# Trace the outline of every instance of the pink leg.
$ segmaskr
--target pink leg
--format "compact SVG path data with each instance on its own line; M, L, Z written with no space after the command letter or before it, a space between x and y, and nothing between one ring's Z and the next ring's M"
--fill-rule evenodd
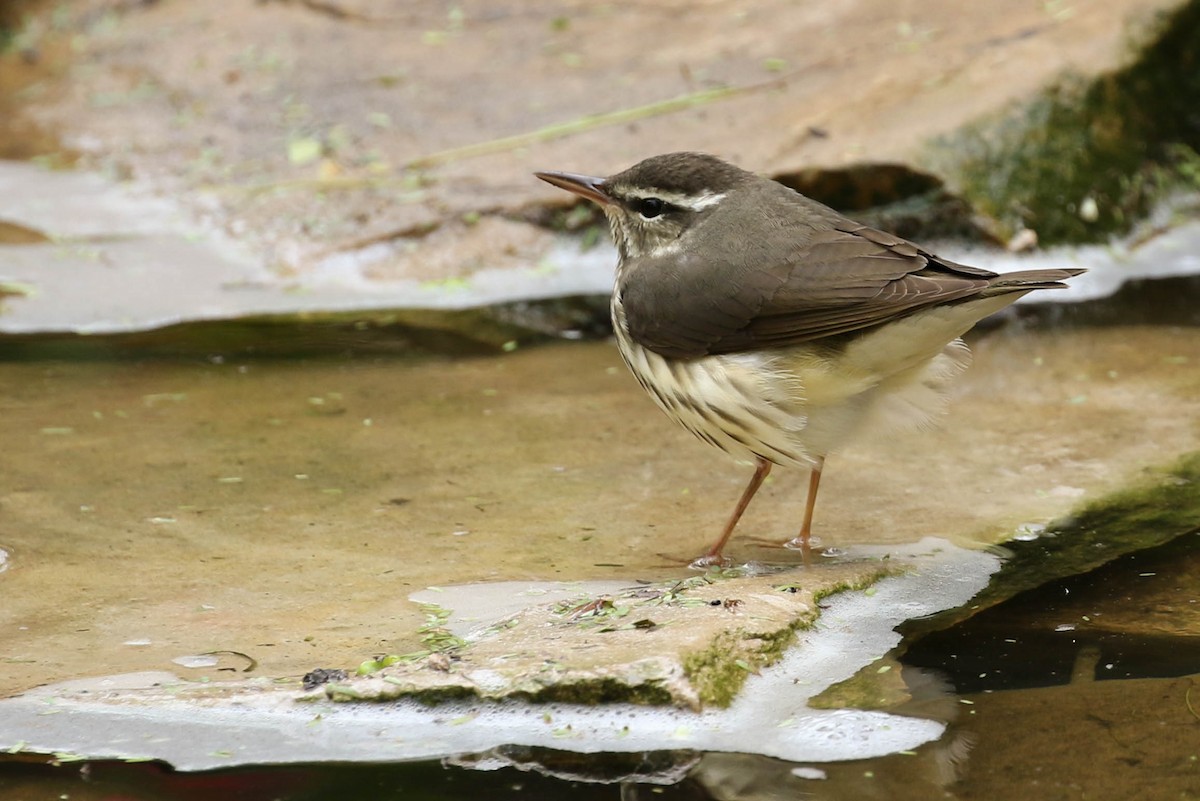
M797 537L785 543L785 547L799 549L807 553L810 548L811 528L817 494L824 463L824 456L816 457L816 462L811 471L805 511L801 529Z
M772 463L760 457L756 461L756 469L748 484L742 494L720 537L707 553L693 561L690 566L696 568L702 568L714 565L724 565L729 561L721 554L733 531L752 499L771 470Z

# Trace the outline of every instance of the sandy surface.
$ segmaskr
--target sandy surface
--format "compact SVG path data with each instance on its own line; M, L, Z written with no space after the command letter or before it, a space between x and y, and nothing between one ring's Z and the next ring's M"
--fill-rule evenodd
M656 152L689 149L712 151L754 170L773 172L874 162L918 163L924 143L1041 88L1069 70L1092 76L1123 62L1128 45L1178 0L1120 0L1086 3L853 0L802 4L781 0L748 4L724 0L603 4L576 2L381 0L221 4L87 0L45 15L23 34L27 47L1 63L20 87L26 117L55 132L91 166L142 182L186 201L200 220L248 244L257 258L283 274L308 273L330 256L384 243L395 250L363 272L371 280L419 277L435 281L466 274L507 254L536 263L549 244L520 217L532 205L561 205L569 199L530 178L536 168L608 174ZM589 117L662 104L684 96L693 101L599 125ZM483 156L459 149L519 137Z
M0 434L9 455L0 463L0 544L9 554L0 630L9 647L0 663L0 684L14 690L57 679L165 667L177 656L227 648L254 656L264 675L298 675L314 667L355 665L374 654L416 651L422 615L406 597L425 586L494 580L659 579L686 574L675 560L694 557L713 539L749 473L670 424L643 395L609 343L521 349L498 359L443 361L353 360L229 363L3 363ZM815 526L825 544L911 542L927 535L980 544L1007 538L1022 523L1043 522L1200 444L1197 373L1200 341L1184 328L1116 328L990 337L976 343L976 363L964 378L944 427L865 442L829 459ZM728 553L736 559L794 559L753 542L793 537L804 502L805 475L778 470L751 507Z

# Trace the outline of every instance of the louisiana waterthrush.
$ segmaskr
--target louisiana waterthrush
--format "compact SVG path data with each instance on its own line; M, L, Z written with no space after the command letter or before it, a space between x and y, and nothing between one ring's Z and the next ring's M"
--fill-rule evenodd
M977 322L1035 289L1060 288L1081 269L1044 269L1001 274L944 260L905 240L858 223L786 187L705 154L685 152L654 156L606 179L561 172L536 172L538 178L598 203L607 216L619 255L611 312L620 353L638 381L666 414L703 440L738 458L751 458L757 467L718 539L692 566L724 564L723 549L748 504L774 465L801 465L811 469L807 501L800 532L784 546L808 550L814 506L825 457L872 418L902 424L926 424L944 408L948 381L968 366L969 352L960 337Z

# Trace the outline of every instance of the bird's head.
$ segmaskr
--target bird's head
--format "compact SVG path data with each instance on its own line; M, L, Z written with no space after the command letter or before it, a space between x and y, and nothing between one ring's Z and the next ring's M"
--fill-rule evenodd
M701 222L716 211L729 195L755 179L754 175L710 155L690 152L679 152L651 157L621 172L606 178L559 172L536 172L537 177L551 184L579 195L599 204L608 217L621 260L668 255L678 250L690 231L694 231Z

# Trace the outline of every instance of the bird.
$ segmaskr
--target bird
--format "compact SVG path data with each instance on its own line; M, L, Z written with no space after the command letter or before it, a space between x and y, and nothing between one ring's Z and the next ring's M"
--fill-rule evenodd
M1037 269L1001 274L944 259L907 240L860 223L780 183L702 152L676 152L653 156L607 178L559 171L535 171L535 177L597 204L606 215L618 255L610 310L618 349L629 370L662 411L700 439L738 459L754 463L754 471L716 541L690 565L700 569L731 564L723 552L743 514L774 465L808 468L808 493L799 533L782 545L810 553L815 504L826 457L870 424L927 426L944 410L949 382L969 365L969 350L960 337L978 322L1034 290L1065 288L1064 281L1085 271L1079 268Z

